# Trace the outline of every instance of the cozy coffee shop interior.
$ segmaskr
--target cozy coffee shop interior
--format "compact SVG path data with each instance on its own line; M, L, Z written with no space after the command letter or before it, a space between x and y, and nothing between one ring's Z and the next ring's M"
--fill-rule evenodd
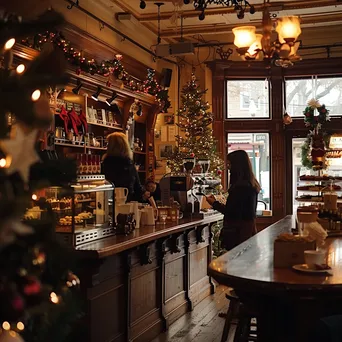
M0 3L0 182L1 192L0 215L0 342L60 342L64 341L105 342L123 341L160 342L220 341L325 342L342 340L342 43L342 2L338 0L183 0L146 1L134 0L11 0Z

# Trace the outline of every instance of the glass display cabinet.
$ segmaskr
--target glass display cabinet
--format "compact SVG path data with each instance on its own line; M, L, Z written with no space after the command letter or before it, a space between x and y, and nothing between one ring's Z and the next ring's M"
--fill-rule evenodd
M68 187L50 187L35 195L34 204L26 213L24 220L37 219L42 219L50 215L52 216L56 224L56 231L69 246L76 247L82 244L100 239L115 234L115 228L113 223L114 211L114 206L111 204L114 197L114 185L106 180L103 175L78 176L77 181Z

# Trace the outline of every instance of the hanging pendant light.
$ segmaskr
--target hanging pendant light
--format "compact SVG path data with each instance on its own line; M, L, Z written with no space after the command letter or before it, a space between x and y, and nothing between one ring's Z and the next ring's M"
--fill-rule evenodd
M300 20L297 16L288 16L277 19L276 30L278 37L275 41L271 40L273 28L273 24L271 18L269 10L269 1L264 3L262 24L263 28L262 34L256 34L256 26L244 26L233 28L234 39L234 43L240 56L245 60L258 59L262 58L278 66L285 67L293 65L293 62L300 60L300 56L296 54L301 42L296 41L301 33Z

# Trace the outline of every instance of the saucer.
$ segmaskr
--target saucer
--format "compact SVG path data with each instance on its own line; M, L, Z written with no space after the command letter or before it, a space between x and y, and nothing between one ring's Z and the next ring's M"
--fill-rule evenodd
M308 268L307 264L298 264L300 265L296 265L292 266L293 269L297 271L305 273L318 274L327 274L332 275L332 270L330 269L324 270L320 270L312 269Z

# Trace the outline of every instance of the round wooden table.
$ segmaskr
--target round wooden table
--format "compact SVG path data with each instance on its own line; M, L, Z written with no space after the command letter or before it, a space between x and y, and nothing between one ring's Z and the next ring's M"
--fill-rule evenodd
M234 288L242 303L256 311L258 322L258 341L287 342L302 342L309 341L309 337L320 318L332 315L342 314L342 238L328 238L325 246L328 252L328 263L332 268L332 275L324 274L316 275L299 273L289 268L273 268L273 249L274 241L279 234L291 232L294 225L293 216L286 216L285 218L267 228L252 238L213 261L209 266L209 275L220 283Z

